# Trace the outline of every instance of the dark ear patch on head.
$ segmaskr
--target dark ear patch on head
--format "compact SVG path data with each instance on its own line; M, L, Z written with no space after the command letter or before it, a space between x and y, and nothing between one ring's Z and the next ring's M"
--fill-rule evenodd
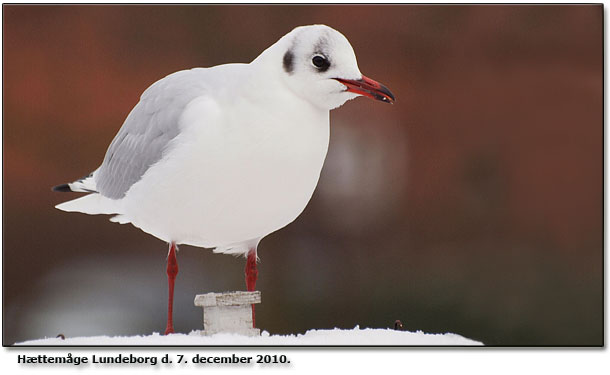
M283 67L286 72L290 74L293 71L294 67L294 56L293 54L289 49L285 54L283 58Z

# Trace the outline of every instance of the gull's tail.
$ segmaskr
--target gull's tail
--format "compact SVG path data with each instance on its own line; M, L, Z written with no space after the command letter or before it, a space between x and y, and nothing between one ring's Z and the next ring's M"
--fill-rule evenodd
M90 174L73 182L54 186L51 190L59 192L76 192L91 193L82 197L59 204L54 207L58 209L67 212L79 212L89 214L116 214L121 213L119 201L105 197L97 191L94 177L95 171Z

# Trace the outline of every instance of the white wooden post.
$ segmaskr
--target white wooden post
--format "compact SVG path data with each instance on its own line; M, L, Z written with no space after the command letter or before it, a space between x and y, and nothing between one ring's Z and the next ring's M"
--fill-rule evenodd
M253 328L251 304L257 304L261 302L261 295L260 291L247 292L241 291L236 292L214 293L209 293L195 296L194 304L203 308L203 322L204 330L199 332L203 335L210 335L221 332L226 333L235 333L248 336L256 336L260 335L260 329Z

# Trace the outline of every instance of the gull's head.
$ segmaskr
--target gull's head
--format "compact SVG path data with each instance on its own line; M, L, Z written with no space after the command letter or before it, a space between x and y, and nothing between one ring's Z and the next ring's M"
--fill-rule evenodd
M339 32L325 25L298 26L269 49L274 66L279 71L283 81L293 93L307 100L316 106L329 110L340 106L347 101L360 95L390 103L394 102L394 96L385 86L363 75L358 68L357 61L354 51L346 37Z

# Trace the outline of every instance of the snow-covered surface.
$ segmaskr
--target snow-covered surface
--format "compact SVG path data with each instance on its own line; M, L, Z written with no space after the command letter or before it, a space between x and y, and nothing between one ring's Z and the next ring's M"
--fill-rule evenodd
M58 338L48 338L17 343L16 345L65 345L69 346L90 345L113 345L117 346L130 345L144 346L153 345L171 346L176 345L195 345L199 346L232 345L244 346L257 345L362 345L370 346L381 345L414 345L418 346L429 345L482 345L482 343L452 333L440 334L429 334L419 331L415 332L399 331L388 329L355 328L350 330L335 329L329 330L309 330L305 334L289 335L270 335L267 331L263 331L260 337L249 337L232 334L218 334L211 336L202 336L196 331L186 334L174 334L166 336L157 333L147 336L122 336L110 337L106 336L78 337L62 339Z

